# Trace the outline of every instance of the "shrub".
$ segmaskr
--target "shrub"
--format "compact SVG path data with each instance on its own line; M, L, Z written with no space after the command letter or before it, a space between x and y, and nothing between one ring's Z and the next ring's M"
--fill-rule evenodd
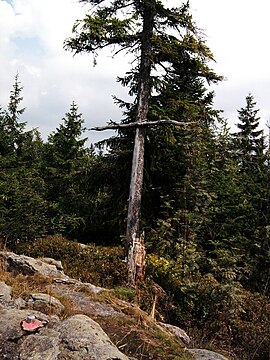
M29 256L38 257L51 257L57 260L61 260L66 274L72 277L79 279L84 282L90 282L97 286L108 287L113 287L123 285L126 280L126 266L124 260L124 250L121 246L115 247L103 247L92 244L85 246L74 241L68 240L60 235L48 236L44 238L38 239L34 242L21 245L17 247L16 252L24 253Z
M224 350L229 355L238 360L263 360L270 359L270 303L267 297L249 292L242 287L240 283L231 281L220 282L211 274L202 275L197 271L186 273L177 261L167 260L151 254L147 259L147 273L156 282L161 285L170 297L170 311L166 320L185 329L193 340L194 346L202 346L207 348Z

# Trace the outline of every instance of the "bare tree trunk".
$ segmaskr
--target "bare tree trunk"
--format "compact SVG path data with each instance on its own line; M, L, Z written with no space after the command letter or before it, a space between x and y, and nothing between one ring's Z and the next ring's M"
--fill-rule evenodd
M143 180L144 158L144 130L137 128L136 131L134 147L133 153L132 170L130 186L129 204L128 208L127 225L127 233L126 233L128 245L127 265L128 267L128 281L133 287L138 279L143 279L144 276L145 262L144 236L140 232L140 214Z
M126 233L128 250L127 262L128 270L128 281L131 286L135 285L137 280L144 278L145 258L144 236L140 232L140 219L141 203L143 183L144 157L144 129L137 126L134 144L130 188L128 212L127 219L127 229ZM136 116L135 122L139 123L147 121L148 105L150 94L151 51L151 40L153 32L155 9L155 0L146 0L143 5L144 7L144 14L141 51L141 57L138 88Z

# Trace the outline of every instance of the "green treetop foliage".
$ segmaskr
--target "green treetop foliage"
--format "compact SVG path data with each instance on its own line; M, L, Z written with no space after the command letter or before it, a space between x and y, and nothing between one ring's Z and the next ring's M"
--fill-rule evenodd
M20 117L23 113L25 109L19 107L23 98L21 94L22 89L17 74L15 78L15 83L11 92L7 110L1 112L0 119L0 215L0 230L7 235L8 241L13 242L18 239L23 240L28 240L45 233L46 223L45 215L46 209L45 202L43 198L44 192L44 183L38 172L40 164L43 144L39 133L36 129L28 131L25 130L26 122L21 122Z
M61 167L67 167L70 162L73 163L76 159L79 160L84 156L85 152L85 143L87 140L87 138L81 138L85 130L84 123L84 119L82 118L82 114L78 114L78 106L73 102L70 107L70 111L67 113L63 119L63 123L48 137L48 141L49 147L54 151L51 151L52 156L54 157L54 161Z
M1 115L0 132L1 139L0 140L0 152L1 156L14 155L22 144L23 133L25 126L25 122L20 122L19 119L20 115L24 112L25 108L19 108L21 102L23 98L21 96L22 87L20 85L19 78L18 80L18 73L15 77L15 82L13 86L13 89L10 93L10 98L7 110L3 111Z
M242 186L241 197L241 203L244 210L242 217L243 226L242 227L242 234L247 239L245 242L245 253L249 260L252 270L252 275L255 279L260 275L260 282L256 283L260 288L268 283L270 271L269 244L269 231L268 233L270 215L269 200L269 165L267 161L267 148L263 131L259 129L260 125L260 119L258 115L259 110L256 107L256 103L253 96L249 93L246 99L246 106L238 110L239 123L237 125L239 132L234 135L234 151L236 160L239 166L239 180Z
M51 218L51 227L49 231L52 233L57 232L61 232L66 234L75 230L82 226L84 216L81 212L82 207L84 207L87 200L82 185L84 183L83 176L86 167L88 166L91 155L85 147L86 138L82 138L85 129L82 114L78 113L78 106L73 102L70 107L70 111L66 113L62 123L53 133L49 135L48 140L44 147L42 166L42 175L46 183L46 199L49 205L49 215Z
M238 111L238 117L239 121L237 124L239 131L235 134L236 140L236 147L238 151L239 160L241 161L243 165L251 161L252 158L257 155L262 155L265 149L263 138L263 130L258 130L260 119L257 115L260 109L255 109L256 103L253 96L249 93L246 99L246 106Z
M21 96L22 86L21 88L19 80L19 76L18 73L15 77L15 82L13 86L13 90L10 93L10 100L8 106L8 114L10 118L10 121L11 119L15 125L17 121L18 121L19 117L25 110L25 108L18 109L20 104L23 99ZM26 125L23 123L18 127L22 128Z
M11 91L7 110L2 111L0 117L0 152L1 162L5 161L6 165L13 162L22 162L30 167L32 167L37 157L39 157L41 152L42 142L38 129L25 130L26 122L20 121L20 116L24 113L25 109L20 107L23 98L21 95L23 88L20 84L18 73L15 77L15 82Z
M91 0L81 0L80 2L92 5L92 9L83 20L77 21L73 28L74 37L65 40L65 48L76 53L86 52L91 53L96 57L99 51L106 47L112 47L113 54L124 51L134 55L133 67L124 78L119 78L123 85L128 85L130 94L137 94L139 65L141 60L143 38L148 30L146 27L143 33L144 22L149 21L147 14L153 18L153 28L148 51L153 79L151 85L152 92L160 89L164 76L173 73L175 68L181 69L182 73L194 72L206 78L208 82L221 80L207 65L207 62L214 59L212 53L202 40L189 12L189 3L182 4L179 8L167 8L159 1L154 0L140 1L114 1L110 2ZM155 69L155 77L153 72Z
M246 201L250 202L251 197L252 198L256 207L264 202L267 197L267 178L268 170L266 147L263 130L259 130L260 123L260 119L257 115L259 110L255 108L256 104L252 95L250 93L246 98L246 107L242 108L238 110L239 116L239 122L237 126L240 130L238 133L234 134L235 140L234 147L235 155L241 169L241 173L242 183L244 184L246 195Z

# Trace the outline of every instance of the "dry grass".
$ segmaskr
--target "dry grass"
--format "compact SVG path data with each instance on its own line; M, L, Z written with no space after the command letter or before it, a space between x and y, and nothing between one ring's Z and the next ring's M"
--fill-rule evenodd
M31 293L36 292L40 292L51 284L51 279L45 277L39 274L36 274L32 276L25 276L21 274L15 275L6 271L1 266L0 271L0 280L5 282L8 285L12 287L12 296L15 298L21 297L25 299Z
M74 305L72 300L68 293L75 289L82 292L93 301L100 303L107 304L126 316L121 316L97 317L96 321L101 325L104 330L121 351L132 357L143 360L183 360L192 359L184 351L184 345L173 337L159 328L148 314L140 309L138 305L130 303L116 297L114 291L103 291L97 294L92 293L87 286L83 286L77 287L73 285L67 285L69 291L62 295L55 291L52 278L42 276L38 274L32 276L14 275L0 268L0 279L12 287L12 293L14 298L20 297L27 299L31 293L43 292L58 299L64 305L64 309L59 318L64 319L76 314L84 312ZM44 313L51 316L54 312L53 308L44 307ZM127 290L120 290L120 292Z

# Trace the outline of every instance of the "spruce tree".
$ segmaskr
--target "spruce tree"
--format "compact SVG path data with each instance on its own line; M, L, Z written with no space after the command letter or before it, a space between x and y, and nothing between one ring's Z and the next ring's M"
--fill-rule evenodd
M262 277L262 283L266 284L268 280L270 265L268 254L269 241L268 237L269 215L269 209L268 200L269 198L267 153L264 132L259 129L260 123L260 119L258 116L259 109L256 109L256 103L253 96L249 93L246 99L246 106L238 110L239 118L239 122L237 125L239 132L235 134L235 156L238 162L240 170L241 191L242 217L243 221L242 226L242 233L245 239L244 248L246 259L251 268L251 277L253 285L257 289L257 278L261 271Z
M78 106L73 102L70 107L70 111L66 113L61 124L49 137L44 149L42 169L44 179L46 183L47 193L46 198L49 205L49 212L51 219L51 233L60 232L65 234L74 235L78 229L83 226L83 220L81 212L81 208L86 200L80 186L82 181L79 177L83 175L85 164L87 160L88 152L85 146L86 138L81 138L85 130L82 114L78 113Z
M264 140L263 130L259 130L258 128L260 124L260 119L257 115L260 110L255 108L256 104L253 97L250 92L246 98L246 106L238 111L238 117L239 121L236 125L239 130L235 135L236 142L237 156L239 160L240 164L242 168L247 170L252 164L253 160L256 162L261 155L263 155L265 149Z
M1 192L0 207L1 216L0 225L0 231L4 232L11 244L18 240L23 241L31 240L37 236L42 236L46 231L46 204L44 198L44 183L39 173L39 168L43 144L37 129L25 131L26 122L21 122L20 117L23 113L25 109L20 107L23 97L21 96L22 88L17 74L15 78L15 82L10 93L10 97L7 109L2 111L0 117L0 166L1 170L0 181L0 194Z
M1 157L11 156L11 157L16 155L22 145L24 136L23 133L25 128L26 122L20 122L20 115L22 115L25 109L24 108L20 108L20 104L23 99L21 95L22 88L19 81L18 74L15 77L15 81L12 89L10 95L9 102L6 110L2 113L0 127L0 153Z

